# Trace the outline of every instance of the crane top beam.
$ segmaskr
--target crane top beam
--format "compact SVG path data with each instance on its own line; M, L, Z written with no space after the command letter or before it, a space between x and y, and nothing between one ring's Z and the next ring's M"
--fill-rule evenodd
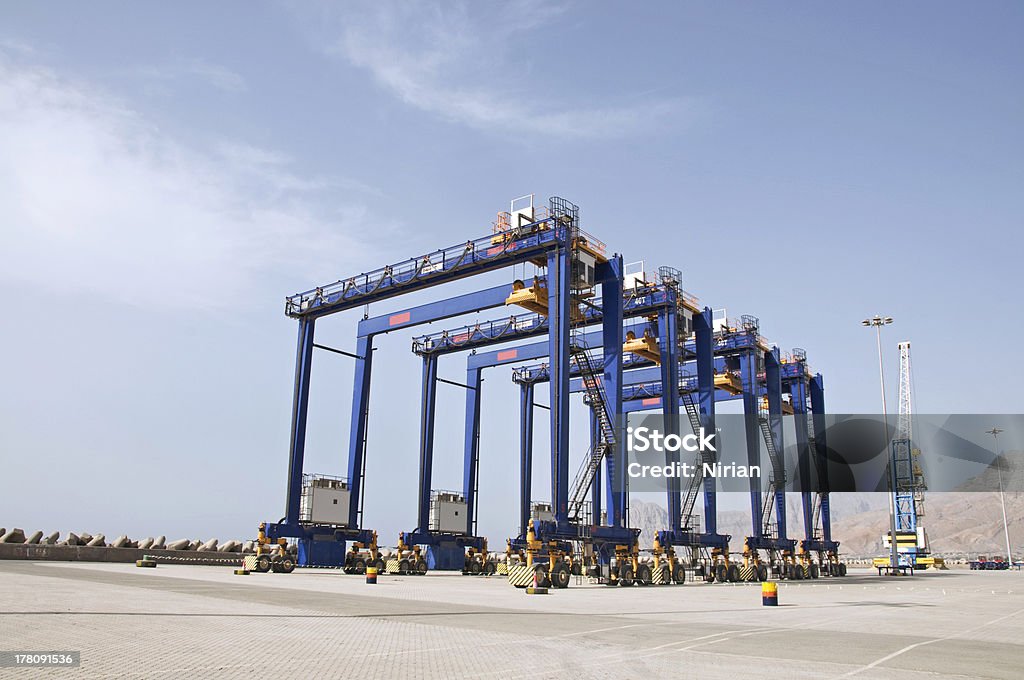
M552 208L545 218L510 230L485 236L395 263L287 297L285 304L285 315L294 318L316 318L419 290L520 263L542 259L551 249L566 248L586 252L604 261L604 244L578 228L578 208L563 199L551 197Z

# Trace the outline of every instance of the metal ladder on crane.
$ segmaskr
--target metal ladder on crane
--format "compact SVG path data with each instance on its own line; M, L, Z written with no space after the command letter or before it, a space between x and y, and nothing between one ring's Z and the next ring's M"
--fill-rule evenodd
M616 442L615 428L607 408L607 400L600 374L587 347L577 342L573 342L570 347L570 361L576 365L584 387L586 400L593 412L599 426L600 438L591 449L577 472L573 484L568 506L569 521L578 522L582 519L585 500L598 469L607 452L613 448Z
M703 472L703 463L712 461L706 460L704 452L698 452L696 459L697 470L690 480L681 507L681 518L685 527L687 517L692 514L692 510L702 486L704 477ZM694 433L699 435L702 425L698 406L691 391L683 389L681 396L687 416ZM709 452L707 456L713 455Z
M771 521L775 497L779 485L785 483L785 472L772 435L768 410L762 404L759 399L758 420L763 439L766 445L772 470L769 480L768 491L764 499L762 511L763 532L766 537L777 538L777 525Z

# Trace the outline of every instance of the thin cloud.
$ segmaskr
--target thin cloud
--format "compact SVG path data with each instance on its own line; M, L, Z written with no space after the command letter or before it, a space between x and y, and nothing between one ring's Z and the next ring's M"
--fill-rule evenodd
M567 11L565 6L527 2L509 3L498 7L499 16L482 17L470 10L481 7L447 3L435 4L382 2L363 6L349 4L335 17L341 32L324 50L370 72L377 83L407 104L455 123L481 129L573 138L603 138L627 136L657 128L670 120L678 122L690 115L694 103L680 98L643 98L627 106L589 107L546 94L543 107L527 103L538 93L517 85L516 70L509 60L512 51L530 43L530 33L550 24ZM506 83L504 90L492 86L494 82ZM530 53L519 49L519 56Z
M351 235L370 232L364 205L335 191L336 181L294 173L287 158L273 152L228 143L214 152L190 148L110 94L86 83L73 81L38 66L14 63L0 58L0 278L32 293L24 302L53 295L89 294L125 304L213 310L268 295L259 285L268 273L301 273L313 281L335 277L366 252Z
M128 73L156 83L169 83L175 81L197 81L228 94L244 93L248 88L246 81L240 74L222 65L209 62L202 59L193 59L183 59L160 65L139 66L131 68Z

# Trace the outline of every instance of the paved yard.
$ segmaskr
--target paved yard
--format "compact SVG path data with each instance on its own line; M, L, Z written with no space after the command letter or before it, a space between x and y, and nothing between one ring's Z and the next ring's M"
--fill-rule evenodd
M803 678L1018 678L1024 675L1024 573L952 571L922 574L896 581L861 572L839 579L779 585L780 608L761 607L758 585L736 584L617 588L576 584L546 596L528 596L500 579L433 573L423 577L382 577L375 587L360 578L326 570L234 576L229 568L167 565L148 570L120 564L0 562L0 650L81 650L80 669L0 669L0 677L251 677L262 668L268 677L539 678L610 677L737 678L744 676Z

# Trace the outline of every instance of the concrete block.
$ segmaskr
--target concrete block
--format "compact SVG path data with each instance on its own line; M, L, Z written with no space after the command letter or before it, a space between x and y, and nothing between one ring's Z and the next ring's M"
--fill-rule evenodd
M0 543L20 544L25 542L25 535L23 530L19 528L14 528L0 537Z
M39 544L43 536L43 531L37 531L27 538L25 542L28 544L36 545Z
M231 552L237 552L240 545L238 541L230 540L222 544L217 551L226 553Z
M98 534L85 544L89 547L103 547L106 545L105 540L105 536L102 534Z
M60 532L54 532L48 536L44 539L43 543L47 545L55 545L59 542Z
M197 550L208 552L216 551L219 542L217 538L213 538L201 544L197 547Z
M2 537L6 532L6 528L0 527L0 537Z
M137 547L140 549L148 549L153 547L155 540L151 536L147 538L140 541Z
M244 543L242 547L242 552L249 553L255 551L255 546L254 541L250 540Z
M190 541L187 539L180 539L169 543L166 547L166 549L171 550L189 550Z
M164 549L166 542L166 537L162 535L157 537L154 542L150 547L154 549Z
M128 547L130 542L126 535L121 535L111 543L111 547L117 548L121 548Z
M81 545L81 540L79 536L71 532L69 532L67 537L63 543L64 545L69 546L76 546Z

